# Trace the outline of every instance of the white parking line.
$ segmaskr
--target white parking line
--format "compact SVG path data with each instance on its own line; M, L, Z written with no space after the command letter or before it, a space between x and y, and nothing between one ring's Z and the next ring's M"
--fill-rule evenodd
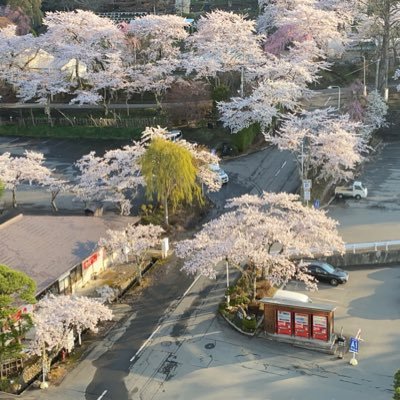
M341 303L338 301L336 301L324 298L314 297L313 296L312 300L325 301L335 303Z
M101 400L105 395L105 394L109 391L105 390L104 391L97 399L97 400Z

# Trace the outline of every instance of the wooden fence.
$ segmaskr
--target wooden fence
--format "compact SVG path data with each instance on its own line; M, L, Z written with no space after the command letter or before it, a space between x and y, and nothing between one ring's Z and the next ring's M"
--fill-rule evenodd
M6 360L0 363L0 379L6 378L6 377L10 376L15 375L20 372L23 368L23 360L20 358L16 358L18 359Z

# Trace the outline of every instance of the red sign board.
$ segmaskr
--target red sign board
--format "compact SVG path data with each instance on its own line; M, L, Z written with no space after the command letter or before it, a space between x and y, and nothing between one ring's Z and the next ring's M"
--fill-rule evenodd
M95 253L94 253L89 257L82 262L82 267L84 270L88 268L92 265L97 261L99 256L97 252Z
M309 315L307 314L299 313L295 313L295 336L309 338Z
M280 334L287 335L291 335L292 333L291 312L278 310L277 313L277 333Z
M327 317L323 316L315 316L314 314L313 319L313 338L315 339L328 341L327 321Z

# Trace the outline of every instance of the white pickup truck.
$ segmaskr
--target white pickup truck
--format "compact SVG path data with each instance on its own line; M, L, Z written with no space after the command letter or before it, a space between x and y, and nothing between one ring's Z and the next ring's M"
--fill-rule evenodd
M348 197L352 197L358 200L362 198L366 198L368 194L368 192L367 188L363 186L362 182L358 181L354 181L353 183L348 186L339 186L335 188L335 196L339 198Z

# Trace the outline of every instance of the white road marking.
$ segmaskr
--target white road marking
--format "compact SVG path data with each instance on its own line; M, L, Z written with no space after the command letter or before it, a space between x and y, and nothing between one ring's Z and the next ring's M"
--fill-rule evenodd
M132 362L139 354L152 338L157 332L160 329L161 325L159 325L153 332L149 337L142 345L132 358L131 357L130 362Z
M101 400L105 395L108 391L107 390L103 390L105 391L99 396L97 400Z
M153 332L149 337L142 345L136 353L131 357L130 362L134 362L133 361L139 354L149 342L158 331L161 327L161 325L159 325ZM201 276L202 275L198 275L194 280L192 283L184 293L182 297L183 298L184 298L196 283L199 279ZM98 400L99 400L102 398L100 397Z
M185 297L195 284L201 276L202 275L198 275L189 287L184 293L182 297Z
M287 162L285 160L279 169L275 174L275 178L285 166Z

